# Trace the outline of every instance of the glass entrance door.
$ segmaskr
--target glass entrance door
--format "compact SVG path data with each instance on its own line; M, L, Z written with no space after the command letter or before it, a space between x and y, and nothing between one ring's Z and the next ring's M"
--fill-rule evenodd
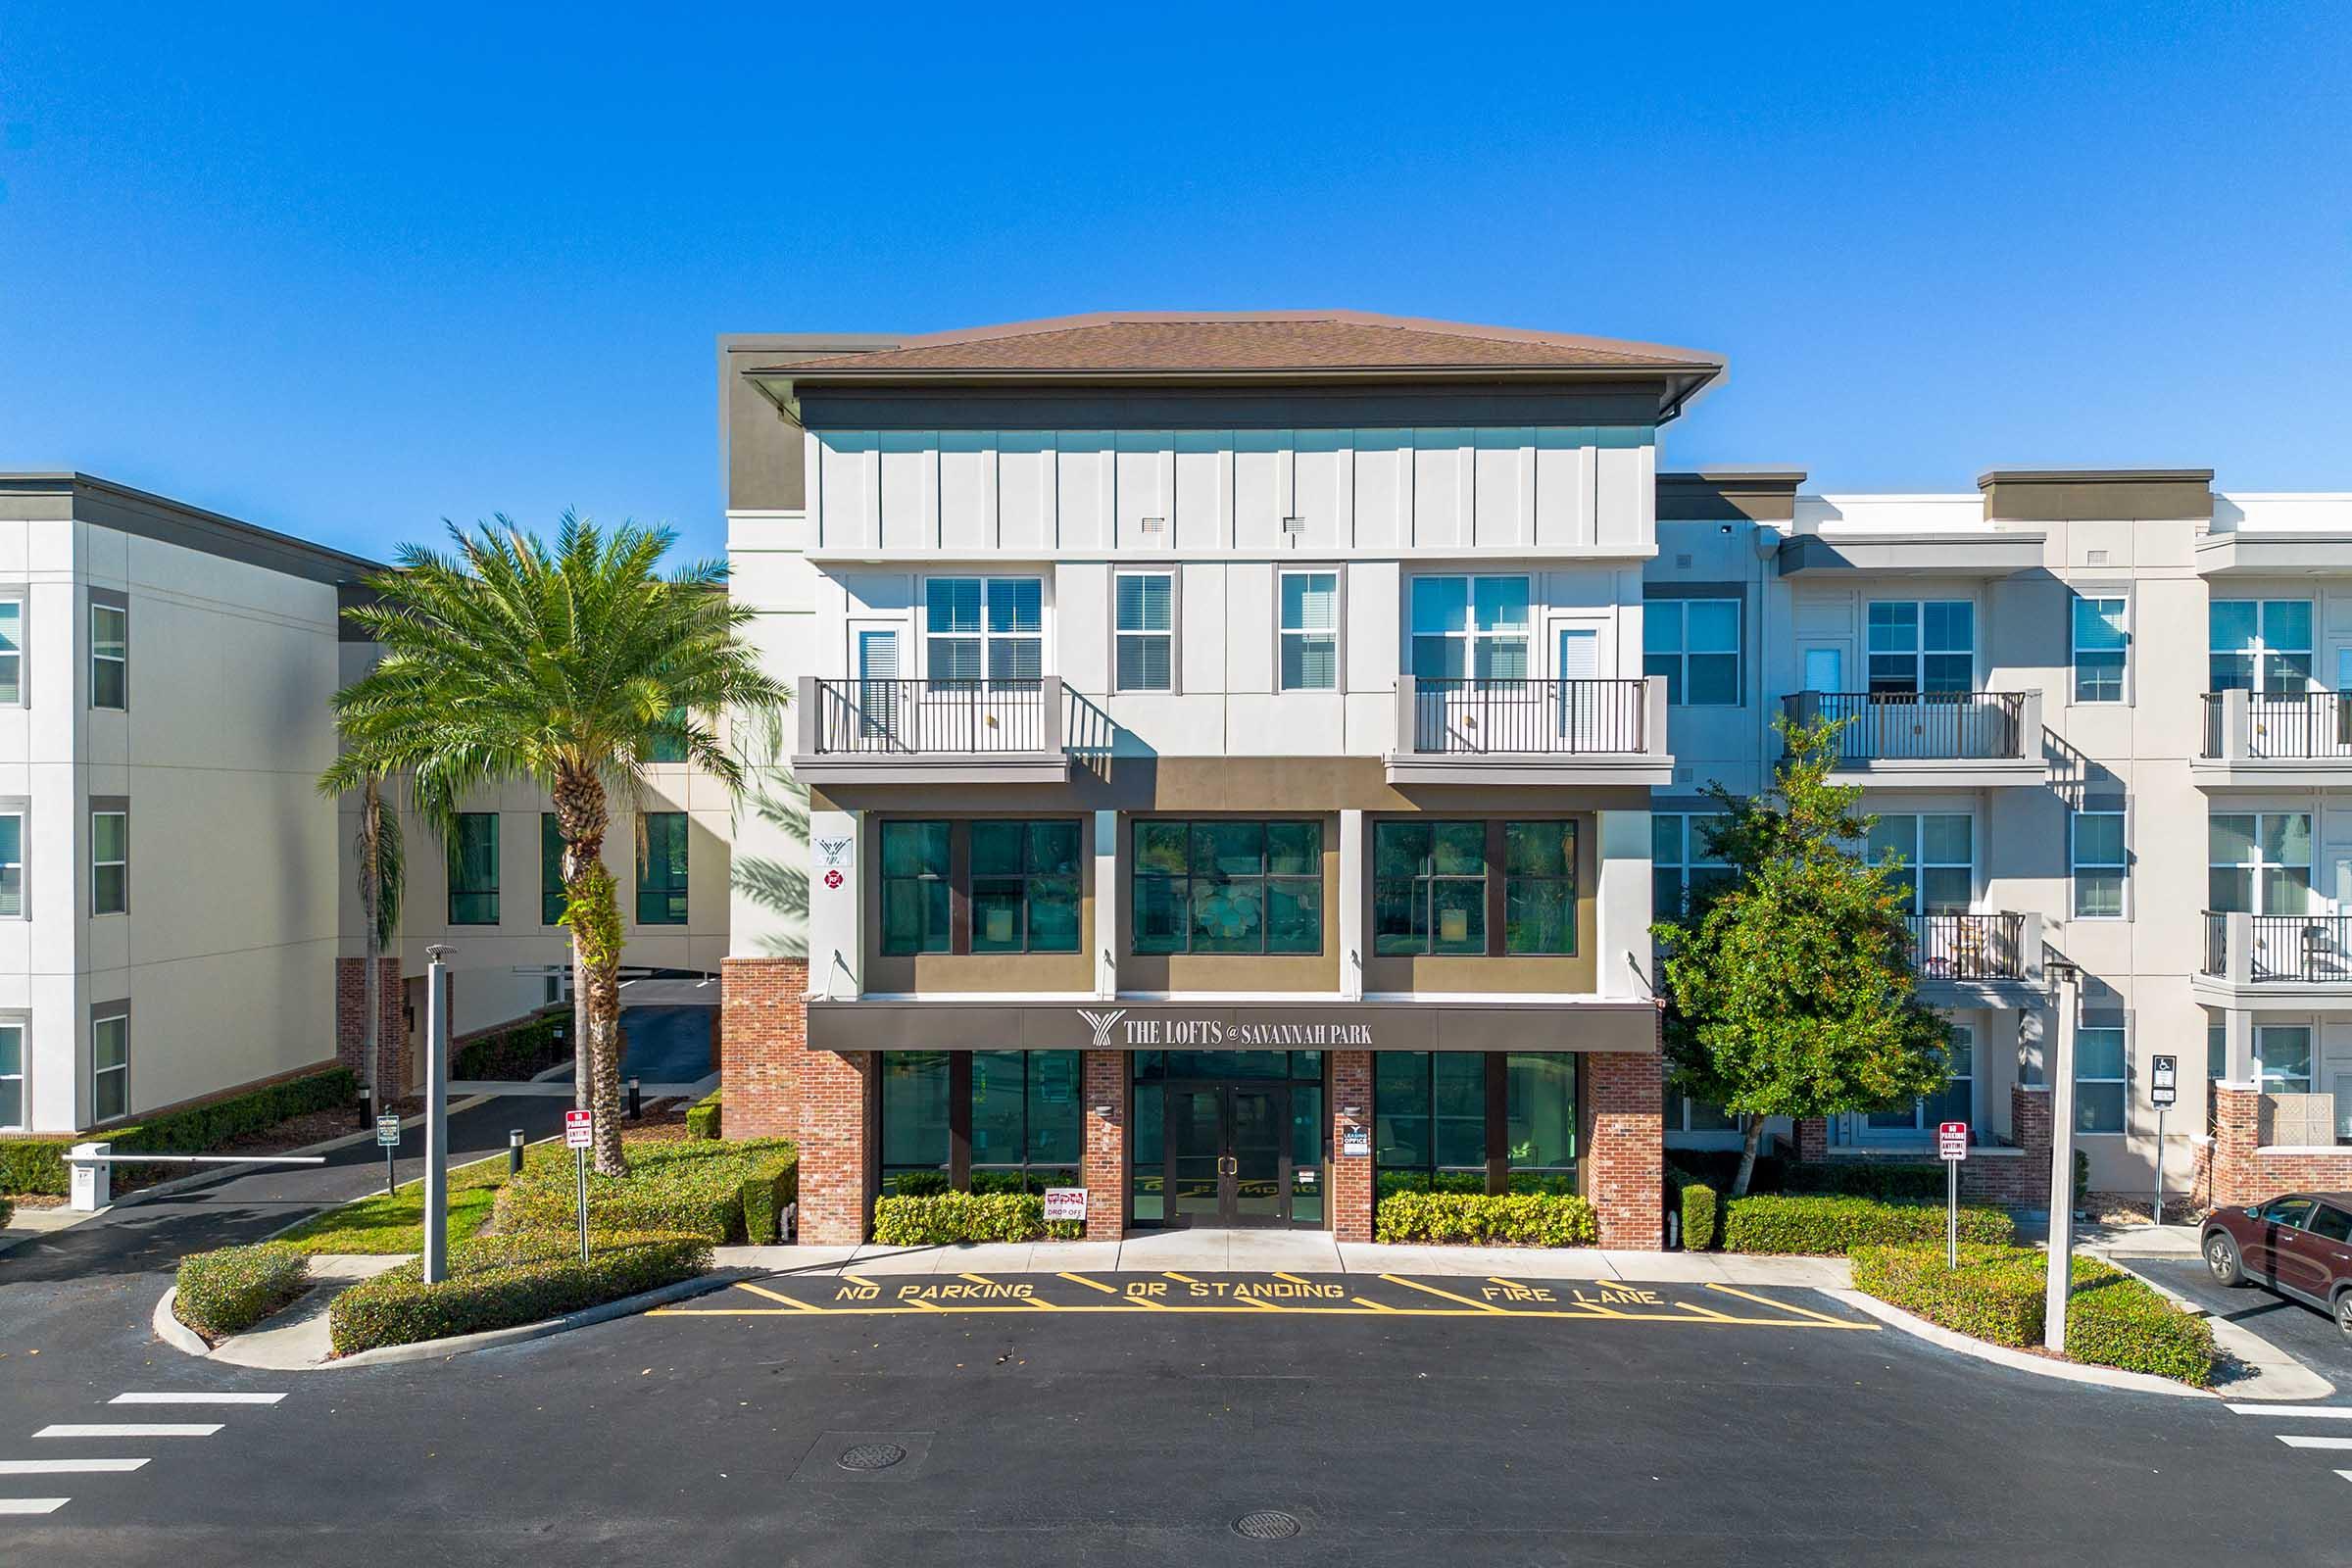
M1224 1085L1170 1085L1166 1101L1165 1149L1168 1226L1287 1226L1291 1216L1290 1089L1282 1085L1228 1084Z

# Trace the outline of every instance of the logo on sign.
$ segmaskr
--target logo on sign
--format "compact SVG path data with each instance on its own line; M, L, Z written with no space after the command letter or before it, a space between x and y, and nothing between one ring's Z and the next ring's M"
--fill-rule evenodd
M839 890L844 884L844 878L842 872L838 869L828 869L823 879L824 885L830 890Z
M1105 1012L1099 1012L1083 1008L1075 1009L1080 1017L1087 1022L1093 1033L1095 1049L1102 1051L1111 1050L1110 1032L1126 1014L1126 1009L1115 1009Z
M567 1149L586 1149L593 1146L593 1115L589 1110L571 1109L564 1112L565 1145Z
M1044 1194L1044 1217L1049 1221L1083 1221L1087 1216L1087 1190L1083 1188L1048 1188Z
M819 864L828 868L846 868L850 864L855 842L854 836L831 837L819 836L810 841Z

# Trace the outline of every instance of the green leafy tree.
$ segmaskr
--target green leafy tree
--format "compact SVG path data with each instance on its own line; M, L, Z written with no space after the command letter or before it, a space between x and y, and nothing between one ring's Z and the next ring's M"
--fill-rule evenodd
M1748 1118L1733 1197L1748 1190L1765 1116L1808 1117L1894 1108L1942 1090L1949 1073L1949 1026L1917 999L1900 859L1870 863L1857 850L1874 819L1856 812L1860 790L1830 783L1840 720L1798 725L1783 717L1777 725L1788 750L1772 791L1742 799L1716 782L1706 790L1725 814L1708 832L1711 853L1731 867L1735 878L1683 920L1660 921L1653 931L1665 953L1666 1041L1672 1081L1682 1092Z
M649 760L678 754L739 796L746 772L736 754L748 742L775 751L787 690L762 671L745 633L754 612L727 597L723 562L695 562L664 574L659 567L676 538L671 530L624 524L609 532L567 512L552 547L501 516L468 532L450 524L451 553L406 545L397 569L369 579L379 601L345 612L383 651L377 665L334 698L345 750L320 783L335 792L404 773L420 818L444 840L467 798L509 782L527 781L549 794L564 846L562 866L575 984L577 1074L594 1116L596 1169L609 1175L626 1171L619 1134L619 971L623 935L617 884L601 860L615 800L633 809ZM736 748L721 744L721 720L731 725Z

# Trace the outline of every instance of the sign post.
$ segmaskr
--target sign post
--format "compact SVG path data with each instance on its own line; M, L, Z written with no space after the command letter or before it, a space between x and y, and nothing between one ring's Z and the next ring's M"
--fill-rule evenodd
M395 1165L396 1152L402 1140L401 1118L394 1112L375 1117L376 1142L383 1148L386 1164L386 1197L395 1193L396 1184Z
M449 995L447 957L454 949L445 945L428 946L427 997L426 1152L422 1263L422 1278L426 1284L440 1283L448 1278L447 1234L448 1072L450 1046Z
M1960 1164L1966 1157L1970 1131L1969 1124L1963 1121L1945 1121L1938 1124L1937 1135L1938 1153L1947 1170L1947 1269L1957 1269L1957 1213L1959 1194L1958 1187Z
M2152 1058L2151 1100L2157 1113L2156 1130L2155 1182L2151 1215L2153 1225L2163 1225L2163 1185L2164 1122L2167 1108L2177 1102L2177 1056L2160 1054Z
M594 1141L593 1116L592 1111L574 1108L564 1111L565 1144L575 1153L575 1176L577 1199L577 1213L581 1262L586 1265L590 1258L588 1215L587 1165L588 1152Z

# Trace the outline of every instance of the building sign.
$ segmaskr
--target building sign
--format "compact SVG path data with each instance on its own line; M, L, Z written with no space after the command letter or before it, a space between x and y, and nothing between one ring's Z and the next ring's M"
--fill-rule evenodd
M1048 1221L1084 1221L1087 1216L1087 1188L1047 1188L1044 1194L1044 1218Z
M1095 1029L1099 1049L1156 1049L1163 1048L1219 1049L1368 1049L1376 1045L1372 1023L1332 1019L1255 1022L1232 1020L1218 1016L1124 1016L1125 1008L1106 1016L1080 1008L1080 1013ZM1111 1039L1108 1031L1124 1017L1123 1033Z
M1348 1129L1343 1133L1341 1153L1348 1156L1367 1156L1371 1153L1369 1134L1361 1129Z

